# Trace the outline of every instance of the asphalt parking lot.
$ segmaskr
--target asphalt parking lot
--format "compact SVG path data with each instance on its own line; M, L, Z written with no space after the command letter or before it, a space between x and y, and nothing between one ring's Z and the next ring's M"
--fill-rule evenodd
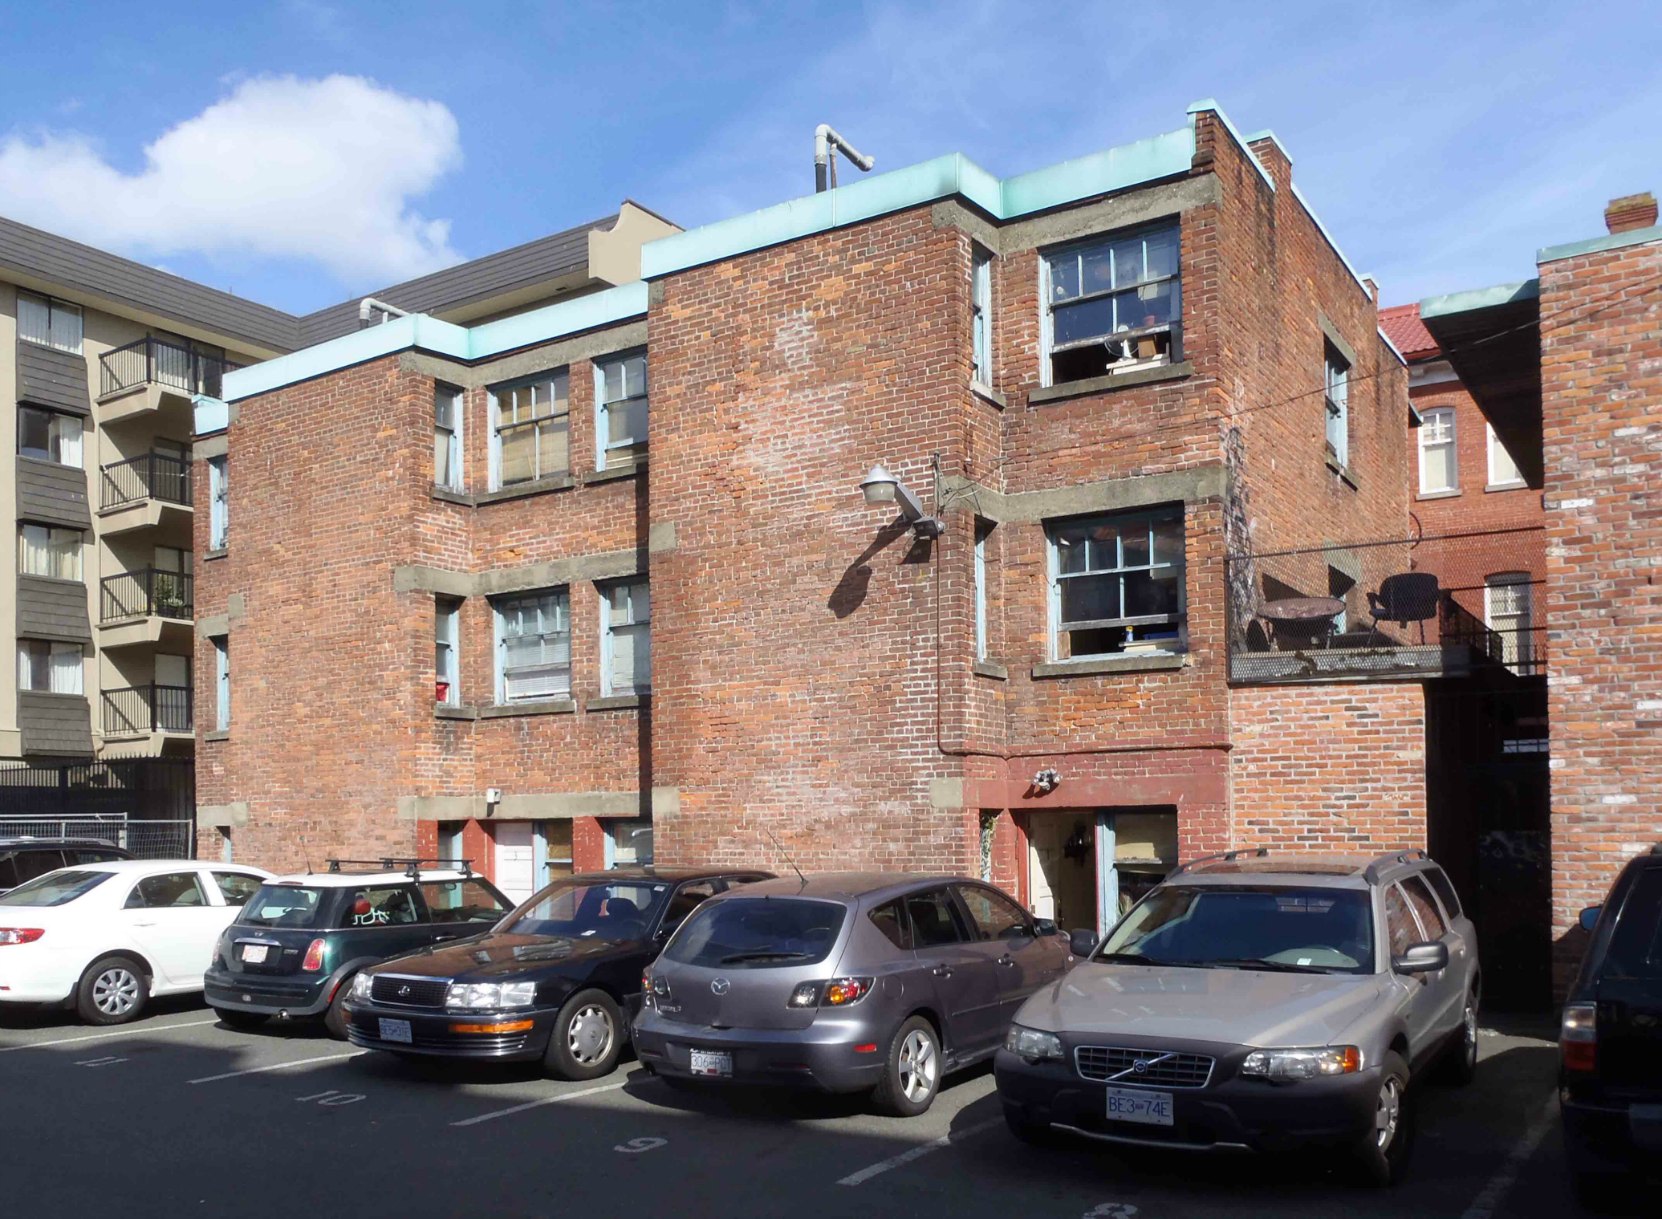
M314 1029L276 1025L253 1032L232 1032L199 1005L173 1002L132 1026L96 1030L52 1014L0 1014L0 1194L10 1215L392 1216L628 1214L790 1216L829 1211L876 1216L1055 1216L1061 1219L1181 1219L1204 1216L1355 1216L1556 1217L1575 1214L1559 1150L1554 1088L1556 1050L1540 1028L1484 1032L1479 1082L1470 1089L1424 1088L1411 1179L1396 1191L1377 1193L1350 1187L1319 1157L1267 1160L1119 1151L1084 1142L1033 1151L1007 1135L988 1071L953 1077L928 1115L913 1121L872 1116L855 1100L774 1093L684 1093L644 1073L629 1060L614 1076L590 1083L551 1083L529 1069L410 1063L331 1041Z

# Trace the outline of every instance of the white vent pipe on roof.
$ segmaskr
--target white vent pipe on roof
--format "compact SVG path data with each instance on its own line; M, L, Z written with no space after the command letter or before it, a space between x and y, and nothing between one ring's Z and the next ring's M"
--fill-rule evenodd
M874 164L874 159L859 152L837 132L827 124L822 123L815 128L814 151L816 192L822 192L837 185L836 176L835 153L841 150L853 164L863 172L869 172Z
M372 297L365 297L360 301L358 309L360 330L374 324L380 324L392 317L409 316L407 311ZM373 313L379 313L380 317L378 322L372 320Z

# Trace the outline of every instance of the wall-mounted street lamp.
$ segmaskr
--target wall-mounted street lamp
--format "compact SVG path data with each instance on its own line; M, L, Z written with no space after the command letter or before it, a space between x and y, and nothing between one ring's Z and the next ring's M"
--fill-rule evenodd
M936 538L943 532L943 523L935 516L928 514L916 494L879 464L873 468L859 485L866 502L873 505L896 504L918 538Z

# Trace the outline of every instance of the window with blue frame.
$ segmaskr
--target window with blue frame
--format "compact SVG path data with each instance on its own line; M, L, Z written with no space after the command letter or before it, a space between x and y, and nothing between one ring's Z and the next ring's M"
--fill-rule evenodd
M1065 660L1123 654L1182 652L1185 648L1185 543L1183 506L1176 506L1053 522L1048 528L1051 557L1051 608L1054 660Z

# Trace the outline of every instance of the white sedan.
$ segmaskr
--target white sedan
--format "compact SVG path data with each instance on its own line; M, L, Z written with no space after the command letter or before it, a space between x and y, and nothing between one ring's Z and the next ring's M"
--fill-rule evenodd
M254 867L185 860L125 860L74 866L47 873L0 896L0 1002L72 1004L86 1022L115 1025L137 1017L150 996L200 991L218 937L270 873Z

